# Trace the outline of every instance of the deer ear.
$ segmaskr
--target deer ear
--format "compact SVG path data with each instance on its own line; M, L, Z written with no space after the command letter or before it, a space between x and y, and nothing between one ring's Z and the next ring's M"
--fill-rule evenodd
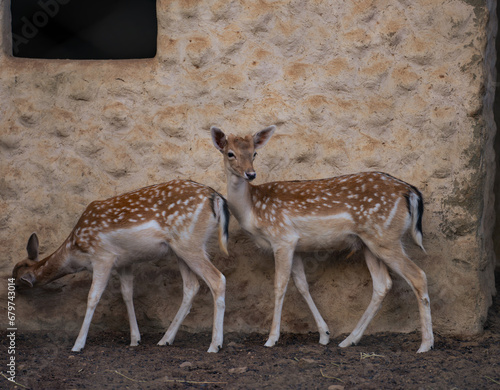
M253 136L254 144L255 149L258 149L266 145L266 144L269 140L273 134L277 126L273 125L264 129L257 133Z
M36 282L36 278L34 274L30 271L29 271L20 278L20 282L21 281L31 287L33 287L34 283Z
M211 130L212 140L214 144L214 145L219 151L223 152L225 147L227 144L227 139L224 133L222 130L212 125Z
M27 247L28 257L29 259L34 261L38 261L39 249L39 242L36 233L33 233L30 237L28 241Z

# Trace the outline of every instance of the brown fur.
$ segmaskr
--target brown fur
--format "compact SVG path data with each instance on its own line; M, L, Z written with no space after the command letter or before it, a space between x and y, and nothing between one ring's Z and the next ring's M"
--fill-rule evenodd
M227 177L229 208L244 230L251 235L259 246L270 249L274 252L276 272L275 277L275 308L271 330L266 346L272 346L278 341L283 301L290 275L312 311L319 329L321 343L326 344L329 338L328 328L310 296L301 258L297 252L312 251L326 249L362 248L374 283L372 301L352 333L340 346L346 346L357 343L381 304L383 298L392 285L387 266L399 274L411 285L417 297L421 316L422 342L419 352L429 351L433 344L432 326L426 276L405 254L401 242L402 235L410 228L416 243L422 247L421 219L423 211L423 204L420 192L415 187L382 172L366 172L319 180L273 182L255 186L250 183L256 176L253 166L255 151L265 145L276 128L271 126L252 136L239 137L225 134L217 128L212 127L212 137L215 147L223 154Z
M222 344L222 326L224 310L225 278L210 262L205 252L206 243L213 231L218 230L221 249L227 254L227 226L229 218L225 199L209 187L190 181L175 180L170 182L151 186L107 199L93 202L88 206L67 238L55 252L42 260L38 260L38 239L35 234L31 236L27 246L28 258L14 266L13 275L17 285L31 287L48 283L67 274L86 269L93 272L93 280L89 295L86 316L73 350L78 351L83 348L93 313L113 269L118 271L122 287L122 294L126 304L131 328L131 345L137 345L140 337L132 301L132 265L138 262L164 258L170 249L176 253L184 283L184 299L176 316L160 344L171 343L182 321L187 314L199 286L195 274L208 284L214 298L214 320L213 337L209 352L217 352Z

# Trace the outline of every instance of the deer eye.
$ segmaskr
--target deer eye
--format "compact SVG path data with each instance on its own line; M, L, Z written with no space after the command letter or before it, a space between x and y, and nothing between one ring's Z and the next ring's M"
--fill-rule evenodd
M257 152L254 152L253 157L254 160L257 155Z
M231 151L230 150L227 154L227 155L229 159L233 159L235 158L235 154Z

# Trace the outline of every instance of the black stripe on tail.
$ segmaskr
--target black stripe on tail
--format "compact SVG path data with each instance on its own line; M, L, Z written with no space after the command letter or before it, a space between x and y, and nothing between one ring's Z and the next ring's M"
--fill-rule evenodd
M406 183L414 194L417 195L417 209L418 215L415 217L417 217L416 226L417 231L423 234L422 226L422 222L424 210L424 206L423 197L420 191L414 186L407 183ZM412 210L410 202L410 193L406 193L405 196L407 204L407 208L409 213L412 217L414 217L412 214Z
M210 205L215 218L217 215L214 207L215 197L218 196L222 201L223 202L222 211L224 215L224 219L225 223L224 222L223 230L225 237L228 237L228 233L230 216L230 212L228 207L227 200L220 194L216 191L212 189L210 189L214 192L210 198Z
M230 218L230 214L227 202L225 198L220 195L219 195L223 201L223 208L224 220L225 222L223 228L225 237L228 237L228 231Z

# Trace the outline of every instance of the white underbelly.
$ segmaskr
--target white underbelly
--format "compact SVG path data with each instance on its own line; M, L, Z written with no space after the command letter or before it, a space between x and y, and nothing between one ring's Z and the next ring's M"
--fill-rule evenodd
M355 234L342 234L338 235L330 231L330 235L320 236L315 235L313 236L303 236L299 238L295 249L300 252L309 252L317 250L328 250L339 251L359 246L360 239Z
M311 251L323 249L330 250L341 250L349 248L356 244L360 240L355 232L354 222L349 213L343 213L339 214L326 216L316 216L298 217L292 219L293 228L297 233L298 237L297 246L297 251Z
M104 232L100 234L101 242L106 251L111 252L115 256L115 267L126 266L136 262L148 261L152 261L166 257L169 250L168 237L156 223L152 224L151 223L127 229L121 229L110 232Z

